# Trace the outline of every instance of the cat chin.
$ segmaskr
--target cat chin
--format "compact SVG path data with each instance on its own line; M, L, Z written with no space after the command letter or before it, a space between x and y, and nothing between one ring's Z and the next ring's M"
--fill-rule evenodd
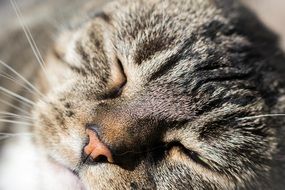
M55 184L58 186L60 182L60 187L55 187L61 189L80 190L86 190L86 189L78 177L65 167L53 161L46 161L46 167L45 171L47 171L51 181L55 181L57 182ZM56 189L53 187L49 189ZM55 180L55 175L57 179Z
M1 161L0 170L0 189L7 189L11 190L15 189L28 190L60 190L64 189L75 190L86 190L81 182L78 177L69 170L61 165L49 160L35 147L30 138L24 137L20 137L22 138L12 139L8 142L0 156Z

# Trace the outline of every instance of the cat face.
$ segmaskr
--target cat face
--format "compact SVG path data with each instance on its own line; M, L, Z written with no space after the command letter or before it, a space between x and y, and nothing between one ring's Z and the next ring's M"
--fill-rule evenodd
M275 128L268 125L268 118L246 118L269 112L275 102L268 97L276 97L277 93L273 87L264 95L265 86L274 80L263 72L265 54L261 45L254 47L260 42L273 40L257 36L266 32L261 26L255 38L243 31L251 29L243 21L239 11L243 9L234 1L230 7L227 2L204 0L135 1L123 0L108 5L102 12L73 28L62 32L47 58L46 72L42 73L41 87L46 91L46 97L40 100L33 112L35 123L34 132L36 137L35 141L52 161L56 162L74 172L88 189L225 189L263 187L268 181L272 160L276 150Z

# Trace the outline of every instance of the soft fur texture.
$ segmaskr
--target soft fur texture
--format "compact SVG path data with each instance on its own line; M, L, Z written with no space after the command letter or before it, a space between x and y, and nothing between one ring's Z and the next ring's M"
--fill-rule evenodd
M277 38L260 23L253 14L241 5L237 0L120 0L109 4L100 12L94 11L88 12L89 18L77 21L73 26L61 32L46 57L46 72L39 73L38 85L45 95L32 110L34 139L35 144L51 163L55 163L68 169L78 176L85 189L279 189L285 188L284 179L283 118L261 116L267 114L284 113L284 87L276 68L285 60L277 45ZM112 152L115 162L111 163L86 161L82 150L88 141L86 126L91 124L96 126L100 140L106 144Z

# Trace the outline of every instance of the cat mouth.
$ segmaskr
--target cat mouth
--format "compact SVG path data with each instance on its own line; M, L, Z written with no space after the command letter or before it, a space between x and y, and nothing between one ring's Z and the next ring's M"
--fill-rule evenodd
M69 171L73 173L73 175L75 175L80 181L80 174L81 170L82 170L87 167L99 165L104 164L110 164L104 156L99 156L95 161L91 156L91 155L82 154L81 159L81 160L75 168L73 169L66 167ZM63 167L65 167L64 165Z

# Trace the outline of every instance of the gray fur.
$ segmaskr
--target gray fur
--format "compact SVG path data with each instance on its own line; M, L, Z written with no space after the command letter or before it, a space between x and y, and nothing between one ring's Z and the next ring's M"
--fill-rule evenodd
M46 95L33 110L35 141L50 157L76 173L87 189L281 189L285 187L284 175L283 118L262 117L250 118L246 117L275 113L284 113L284 85L276 68L284 61L284 56L277 44L277 37L261 24L255 16L237 1L231 0L119 0L107 5L101 13L91 14L89 19L62 32L47 57L47 71L57 80L44 80ZM88 140L85 131L86 124L97 124L100 140L110 148L115 160L114 164L99 163L92 165L82 162L82 149ZM122 83L124 85L122 91L117 90ZM113 72L116 67L120 74ZM115 79L119 75L125 75L119 79Z

